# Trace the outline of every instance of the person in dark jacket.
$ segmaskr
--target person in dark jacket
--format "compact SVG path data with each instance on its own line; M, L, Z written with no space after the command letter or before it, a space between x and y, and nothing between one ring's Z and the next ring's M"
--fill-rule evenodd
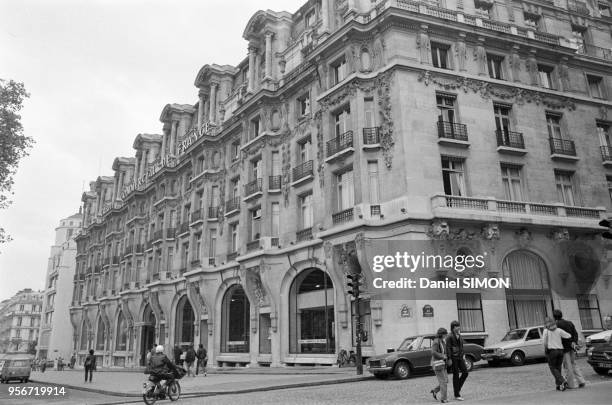
M192 375L190 376L195 377L195 375L192 369L193 366L196 358L196 353L194 349L193 345L190 345L186 352L185 357L185 361L187 372L187 376Z
M448 383L447 364L448 359L446 353L446 342L445 340L448 333L445 328L439 328L435 339L432 344L432 356L431 363L439 383L438 386L430 391L435 399L438 399L436 394L441 393L440 399L441 403L447 403L447 387ZM436 365L435 362L444 362L440 365Z
M181 359L180 359L182 352L182 351L179 346L176 346L175 345L173 355L174 353L174 362L176 365L180 365Z
M451 360L451 364L453 375L453 387L455 399L462 402L464 400L461 394L461 390L468 376L467 368L464 359L464 340L460 333L460 325L457 320L452 321L450 326L451 332L446 341L447 347L447 354Z
M569 388L573 389L578 388L583 388L586 382L579 367L576 364L576 348L578 344L578 334L573 322L563 319L562 311L554 309L553 314L557 327L572 335L570 339L562 339L563 349L563 366L566 371L566 378Z
M97 370L96 369L96 357L94 354L94 350L90 349L88 354L85 360L84 366L85 370L85 382L87 382L88 376L88 372L89 374L89 382L92 382L93 371Z
M156 353L151 357L150 364L150 374L156 379L156 383L162 380L170 380L174 379L175 373L177 372L177 368L163 352L163 345L156 346Z
M204 376L208 375L207 374L207 363L208 359L207 355L207 351L204 347L203 344L199 344L199 347L196 353L197 360L196 369L196 375L198 375L201 366Z

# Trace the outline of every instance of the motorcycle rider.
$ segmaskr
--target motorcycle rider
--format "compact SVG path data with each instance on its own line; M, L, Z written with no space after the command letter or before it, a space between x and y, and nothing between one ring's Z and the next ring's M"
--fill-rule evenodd
M159 385L159 381L165 380L164 386L169 381L175 379L175 374L177 371L176 367L169 359L164 353L164 349L162 345L158 345L155 349L155 354L152 355L150 361L150 366L151 376L154 377L155 383Z

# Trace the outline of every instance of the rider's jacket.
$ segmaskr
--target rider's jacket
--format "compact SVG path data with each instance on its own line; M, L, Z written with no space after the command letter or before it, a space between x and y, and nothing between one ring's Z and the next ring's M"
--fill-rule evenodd
M157 375L162 374L167 374L172 371L176 371L176 367L168 358L165 354L161 353L155 353L151 358L150 362L150 366L151 374Z

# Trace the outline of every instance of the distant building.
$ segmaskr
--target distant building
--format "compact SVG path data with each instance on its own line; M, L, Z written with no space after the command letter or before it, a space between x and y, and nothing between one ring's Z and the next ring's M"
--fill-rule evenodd
M20 291L11 298L0 303L0 353L25 353L33 349L37 343L40 323L40 315L42 307L42 292L29 289L25 289Z
M43 307L40 325L40 339L37 349L37 357L53 359L60 356L66 359L70 357L71 351L72 327L70 321L69 309L71 301L72 290L76 261L76 245L74 238L82 225L82 216L80 212L60 221L60 225L55 230L55 241L49 258L45 284L46 289L43 294Z

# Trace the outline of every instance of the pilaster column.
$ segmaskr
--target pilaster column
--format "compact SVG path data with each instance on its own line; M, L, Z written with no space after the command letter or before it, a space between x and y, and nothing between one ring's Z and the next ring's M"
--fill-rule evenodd
M163 131L161 148L161 152L160 155L162 160L164 159L166 155L167 141L167 137L169 136L167 128L164 125Z
M146 158L147 150L143 149L141 153L140 164L140 172L138 177L142 177L144 173L146 165Z
M136 159L134 171L133 181L136 182L139 176L140 170L140 153L139 151L136 155Z
M482 76L487 76L487 59L486 50L484 45L485 41L484 37L478 37L477 41L478 41L475 52L475 58L477 63L478 69L478 74Z
M322 0L321 7L322 27L322 31L324 32L328 32L329 30L329 0Z
M257 48L250 44L248 48L249 66L248 84L247 91L252 93L254 89L255 75L255 61ZM211 97L212 100L212 94ZM211 120L212 122L212 117Z
M171 155L175 155L175 150L176 138L177 134L178 122L177 120L173 120L171 126L170 143L170 147L169 154Z
M117 200L118 198L118 177L116 172L113 181L113 189L112 200L113 202Z
M120 189L124 189L123 188L125 184L125 174L124 172L120 172L120 180L119 178Z
M218 84L214 82L213 81L210 85L210 105L209 118L210 122L215 123L216 123L216 112L217 96L217 92Z
M198 130L200 130L203 124L204 118L204 113L205 95L204 93L200 91L199 93L198 114Z
M272 79L272 42L273 32L266 32L265 37L265 74L265 79Z

